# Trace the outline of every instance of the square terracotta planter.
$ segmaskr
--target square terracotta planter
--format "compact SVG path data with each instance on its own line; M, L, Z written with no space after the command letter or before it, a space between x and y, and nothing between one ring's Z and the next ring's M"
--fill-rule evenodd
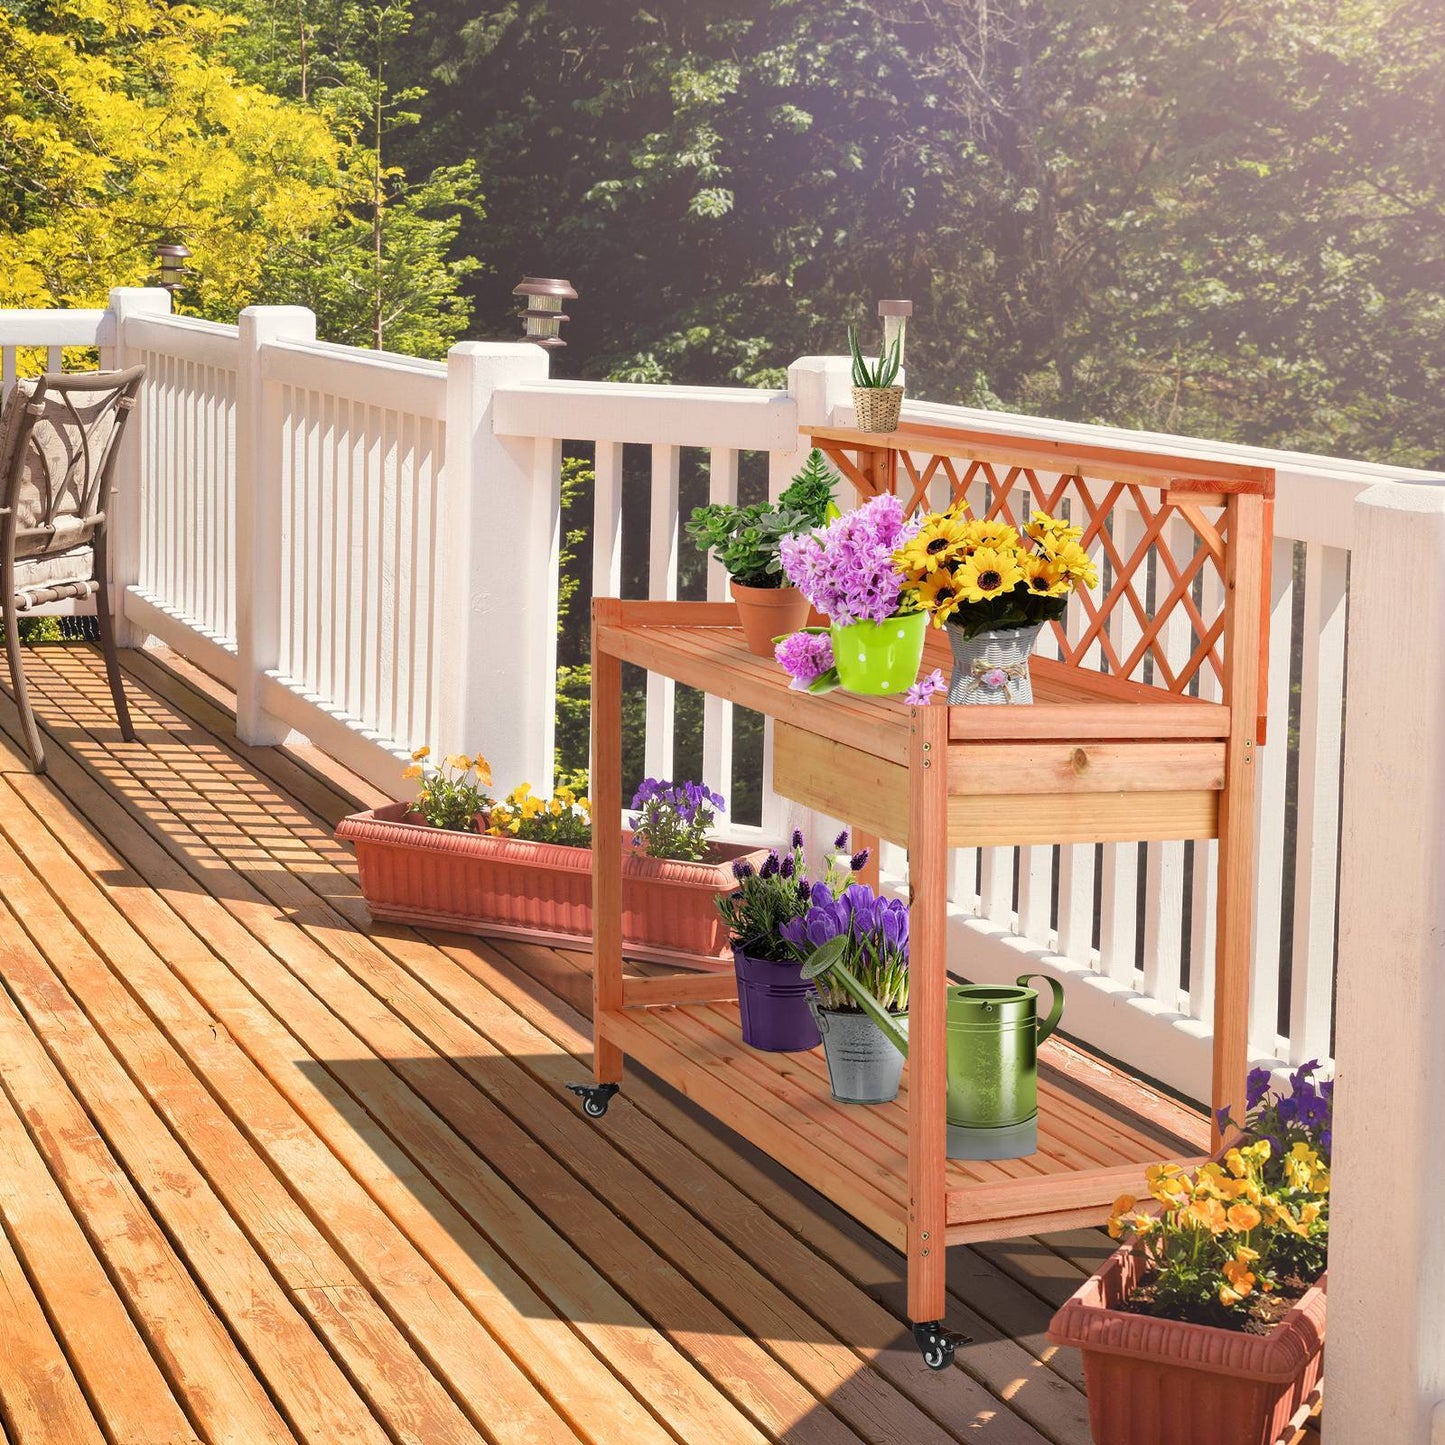
M1054 1316L1047 1336L1051 1343L1076 1347L1083 1355L1094 1445L1275 1445L1310 1398L1321 1377L1326 1317L1326 1277L1322 1277L1267 1335L1253 1335L1126 1312L1118 1307L1148 1269L1141 1254L1131 1244L1119 1250Z
M374 918L585 949L592 943L592 851L588 849L445 830L427 825L402 802L343 818L335 835L355 848L362 891ZM767 851L719 843L708 862L696 864L648 858L632 851L630 833L624 830L623 943L630 956L710 969L732 968L730 938L716 908L716 897L736 888L731 863L744 856L760 866Z

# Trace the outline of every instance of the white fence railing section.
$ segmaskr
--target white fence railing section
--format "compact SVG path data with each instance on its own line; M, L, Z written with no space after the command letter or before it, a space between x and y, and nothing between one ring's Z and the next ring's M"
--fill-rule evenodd
M104 364L146 363L144 401L124 465L114 564L123 640L134 646L153 635L234 687L243 737L276 742L294 728L381 787L404 795L400 766L417 745L488 753L501 786L551 778L557 717L559 555L570 549L595 595L725 596L721 569L694 556L681 522L696 501L778 493L801 462L800 426L851 423L846 365L837 358L804 358L791 368L786 392L551 381L544 352L523 343L463 343L442 364L316 342L312 315L296 308L251 308L234 328L170 315L165 292L116 290L106 312L0 312L0 349L7 386L20 366L58 365L62 347L99 347ZM1259 1058L1291 1063L1331 1055L1341 771L1351 764L1342 724L1350 557L1357 494L1378 480L1437 485L1443 478L1392 468L913 403L918 421L985 423L1024 437L1083 438L1264 462L1278 469L1270 648L1269 745L1260 753L1260 865L1250 1038ZM1195 1097L1206 1092L1212 981L1213 844L960 850L954 864L956 968L982 979L1039 967L1069 980L1071 1031L1100 1050ZM677 698L672 683L652 678L637 701L639 765L657 776L681 767L758 804L739 832L776 839L795 822L821 837L828 822L802 817L767 791L769 737L718 701ZM586 457L596 481L566 516L587 540L568 549L559 484L565 456ZM882 862L896 883L907 863L891 846Z

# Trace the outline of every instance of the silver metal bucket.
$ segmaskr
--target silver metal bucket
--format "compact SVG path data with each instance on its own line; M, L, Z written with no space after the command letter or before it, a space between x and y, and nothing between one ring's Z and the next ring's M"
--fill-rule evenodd
M808 1001L821 1032L833 1098L839 1102L861 1104L880 1104L892 1101L897 1096L904 1057L868 1016L860 1011L836 1011L820 1007L814 997ZM897 1022L906 1029L907 1015L896 1015Z
M954 664L948 695L948 703L976 705L1032 704L1033 696L1029 667L1029 658L1043 623L1036 623L1022 628L981 632L967 638L959 627L946 626L954 654Z

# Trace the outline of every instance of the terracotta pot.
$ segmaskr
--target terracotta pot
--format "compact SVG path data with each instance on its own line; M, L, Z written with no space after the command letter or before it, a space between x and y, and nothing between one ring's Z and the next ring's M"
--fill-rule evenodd
M738 608L740 622L750 652L760 657L773 658L775 645L773 639L799 630L807 624L810 612L808 601L797 588L790 586L771 588L746 586L731 579L729 588Z
M1117 1308L1148 1269L1141 1254L1130 1244L1119 1250L1054 1316L1047 1336L1052 1344L1073 1346L1083 1353L1093 1441L1103 1445L1273 1445L1308 1401L1321 1377L1326 1317L1326 1280L1323 1276L1267 1335L1254 1335L1130 1313Z
M592 850L440 829L428 825L403 802L343 818L335 835L355 847L362 890L373 918L478 934L541 941L563 946L590 947L592 940ZM732 968L729 934L717 911L716 897L736 886L730 863L745 856L759 867L767 852L734 845L714 845L712 858L699 864L650 859L631 850L631 833L623 829L623 937L628 955L711 969Z

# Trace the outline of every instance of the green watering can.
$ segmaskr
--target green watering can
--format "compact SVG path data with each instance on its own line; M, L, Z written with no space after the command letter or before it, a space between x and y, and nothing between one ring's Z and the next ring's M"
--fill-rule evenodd
M1037 1046L1058 1027L1064 1008L1064 992L1058 981L1045 975L1023 974L1014 985L950 985L947 989L947 1153L949 1158L981 1160L1023 1157L1037 1150ZM840 960L847 941L840 936L820 946L802 966L802 977L813 980L824 974L847 991L905 1057L908 1053L908 1035L900 1020L883 1009L874 996ZM1038 991L1027 986L1032 978L1043 978L1051 987L1054 1002L1046 1019L1037 1018Z

